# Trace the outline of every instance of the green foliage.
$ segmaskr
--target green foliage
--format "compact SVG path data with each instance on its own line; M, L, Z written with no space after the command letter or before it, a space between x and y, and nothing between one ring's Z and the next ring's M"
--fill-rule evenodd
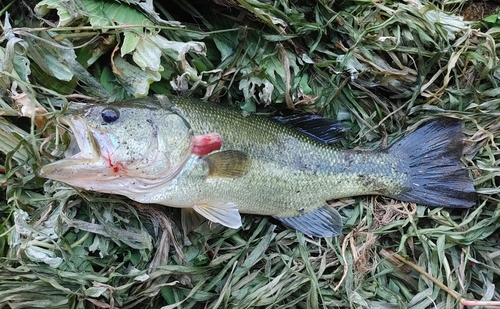
M387 252L391 250L405 256L453 290L468 298L500 299L500 290L494 285L500 278L499 134L500 124L498 30L496 17L488 17L482 31L445 10L447 1L440 7L428 1L258 1L254 0L172 1L167 5L140 1L47 0L28 2L35 15L14 1L1 10L0 71L0 308L137 308L258 308L400 308L457 307L457 300L410 268L401 267ZM272 112L288 108L335 117L352 127L344 146L374 148L391 142L430 119L444 115L463 119L465 136L464 163L471 172L479 195L477 207L468 211L434 209L377 197L362 197L333 202L344 218L344 235L334 239L311 239L268 218L247 215L239 231L205 223L185 237L180 229L179 211L132 203L124 198L79 191L35 176L36 168L61 156L70 141L53 123L73 101L113 100L157 94L184 94L237 106L245 112Z

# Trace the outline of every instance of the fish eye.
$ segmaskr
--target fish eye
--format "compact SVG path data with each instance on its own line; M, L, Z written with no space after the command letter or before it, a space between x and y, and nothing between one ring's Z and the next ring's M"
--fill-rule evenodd
M112 107L106 107L108 108L104 108L101 112L101 117L104 123L110 124L116 121L120 117L120 113L119 112L116 108Z

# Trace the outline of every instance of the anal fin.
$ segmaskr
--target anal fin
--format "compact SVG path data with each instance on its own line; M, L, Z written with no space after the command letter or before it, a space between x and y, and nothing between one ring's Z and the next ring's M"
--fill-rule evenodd
M242 226L241 217L239 211L234 203L226 203L228 204L214 206L205 204L199 205L194 205L193 210L210 221L221 224L227 227L236 229Z
M319 237L334 237L340 235L342 231L342 219L338 211L329 205L325 205L325 206L301 215L293 217L274 217L289 226L307 235Z

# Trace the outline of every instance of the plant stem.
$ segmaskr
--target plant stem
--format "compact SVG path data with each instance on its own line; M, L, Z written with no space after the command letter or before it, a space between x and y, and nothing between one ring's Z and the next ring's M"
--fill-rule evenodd
M449 288L437 279L435 278L423 269L416 264L407 260L400 255L391 251L392 250L384 249L386 251L390 253L390 255L406 265L414 269L437 285L442 289L459 301L462 305L467 306L489 306L500 307L500 301L491 301L469 300L464 298L457 292Z

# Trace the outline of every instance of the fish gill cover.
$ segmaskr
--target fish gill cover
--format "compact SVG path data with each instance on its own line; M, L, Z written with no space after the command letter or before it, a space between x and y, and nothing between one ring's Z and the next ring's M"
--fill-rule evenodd
M476 15L485 10L473 1L280 1L231 0L154 2L150 1L1 1L0 78L0 308L296 308L400 308L457 307L468 303L465 299L499 300L500 259L499 148L500 73L498 47L500 28L495 3L489 15ZM343 236L324 239L309 238L266 217L243 215L243 228L233 230L205 222L187 236L182 235L178 210L141 205L119 197L76 190L61 183L38 178L33 172L40 166L61 157L70 143L65 132L55 129L54 120L76 101L118 100L157 94L178 94L232 105L246 113L291 110L314 113L339 120L351 127L342 146L372 149L386 146L431 119L445 116L464 120L465 145L463 162L473 178L478 194L477 207L467 210L431 208L375 196L331 201L344 219ZM473 14L473 22L461 18ZM403 267L400 260L414 262Z

